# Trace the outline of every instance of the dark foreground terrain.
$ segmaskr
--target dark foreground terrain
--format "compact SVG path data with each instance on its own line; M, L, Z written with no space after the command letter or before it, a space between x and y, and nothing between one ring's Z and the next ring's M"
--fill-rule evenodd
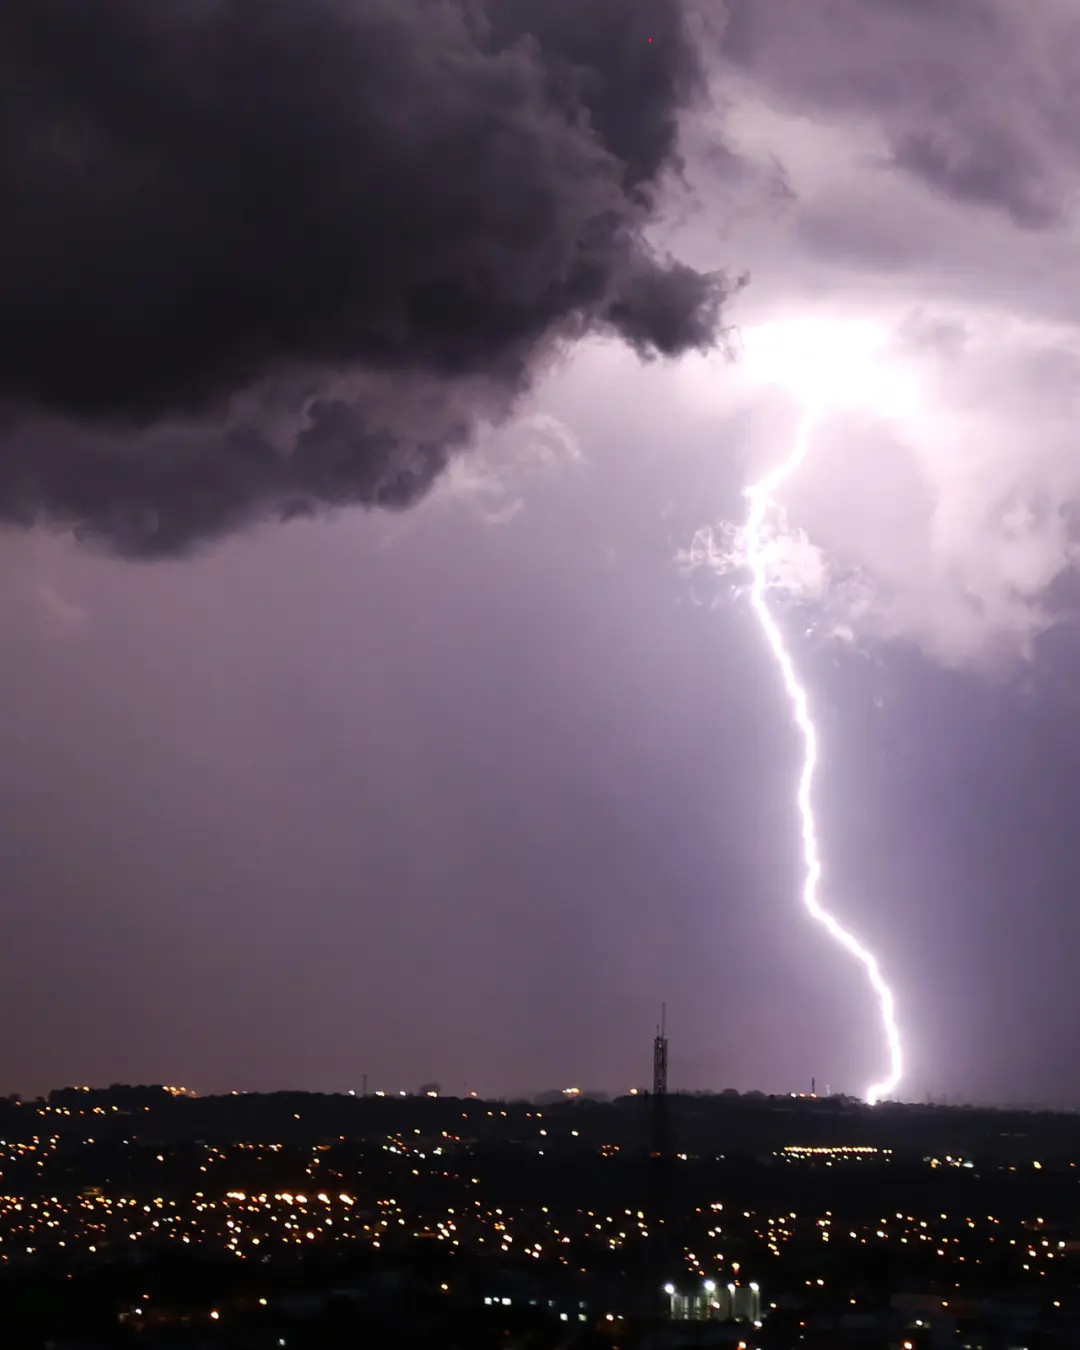
M116 1087L99 1091L64 1089L41 1101L0 1103L0 1347L172 1346L239 1347L405 1346L486 1347L730 1345L734 1347L959 1347L1040 1350L1080 1343L1080 1116L886 1104L872 1109L841 1099L679 1094L670 1099L673 1152L661 1166L647 1156L648 1101L639 1095L605 1103L579 1099L543 1105L422 1096L396 1098L283 1094L199 1098L169 1089Z

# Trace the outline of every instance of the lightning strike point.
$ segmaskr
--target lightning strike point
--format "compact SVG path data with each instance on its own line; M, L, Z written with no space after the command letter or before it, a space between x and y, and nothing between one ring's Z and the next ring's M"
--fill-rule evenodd
M750 504L744 530L747 561L751 573L750 602L780 673L795 724L801 736L804 750L797 792L804 866L803 904L814 920L826 929L831 937L862 965L877 1001L887 1047L889 1063L888 1075L868 1087L864 1096L871 1106L892 1093L901 1079L903 1060L901 1039L896 1019L894 995L882 975L877 958L819 902L818 893L822 870L813 808L812 789L818 758L818 739L805 688L800 681L779 626L768 605L767 518L777 507L772 495L789 480L805 461L819 408L808 408L800 420L791 454L743 492Z

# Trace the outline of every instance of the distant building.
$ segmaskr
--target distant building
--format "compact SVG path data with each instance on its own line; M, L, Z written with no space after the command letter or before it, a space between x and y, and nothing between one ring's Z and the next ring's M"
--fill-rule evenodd
M667 1303L667 1316L673 1321L734 1321L760 1323L761 1317L760 1289L757 1283L743 1284L720 1284L710 1279L698 1285L681 1289L670 1283L664 1286Z

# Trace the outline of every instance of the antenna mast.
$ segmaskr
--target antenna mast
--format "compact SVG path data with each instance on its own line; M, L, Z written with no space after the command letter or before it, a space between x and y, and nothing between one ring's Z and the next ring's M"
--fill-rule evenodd
M653 1082L650 1159L652 1178L649 1230L653 1253L652 1278L655 1283L651 1292L653 1299L659 1300L661 1287L667 1275L668 1256L665 1224L667 1204L667 1173L669 1148L668 1091L668 1043L666 1035L666 1004L662 1004L661 1017L654 1040L653 1059Z

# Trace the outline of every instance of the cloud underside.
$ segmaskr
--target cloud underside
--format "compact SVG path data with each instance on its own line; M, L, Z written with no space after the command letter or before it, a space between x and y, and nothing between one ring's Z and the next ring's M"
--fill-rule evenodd
M661 176L676 165L677 117L706 93L696 47L681 0L310 0L165 0L152 6L109 0L82 7L63 0L10 0L0 12L0 193L19 205L0 219L0 519L21 524L52 520L129 555L176 552L257 519L355 503L400 509L421 497L484 423L500 421L558 351L588 333L613 333L645 358L707 348L717 339L726 281L656 253L644 240Z

